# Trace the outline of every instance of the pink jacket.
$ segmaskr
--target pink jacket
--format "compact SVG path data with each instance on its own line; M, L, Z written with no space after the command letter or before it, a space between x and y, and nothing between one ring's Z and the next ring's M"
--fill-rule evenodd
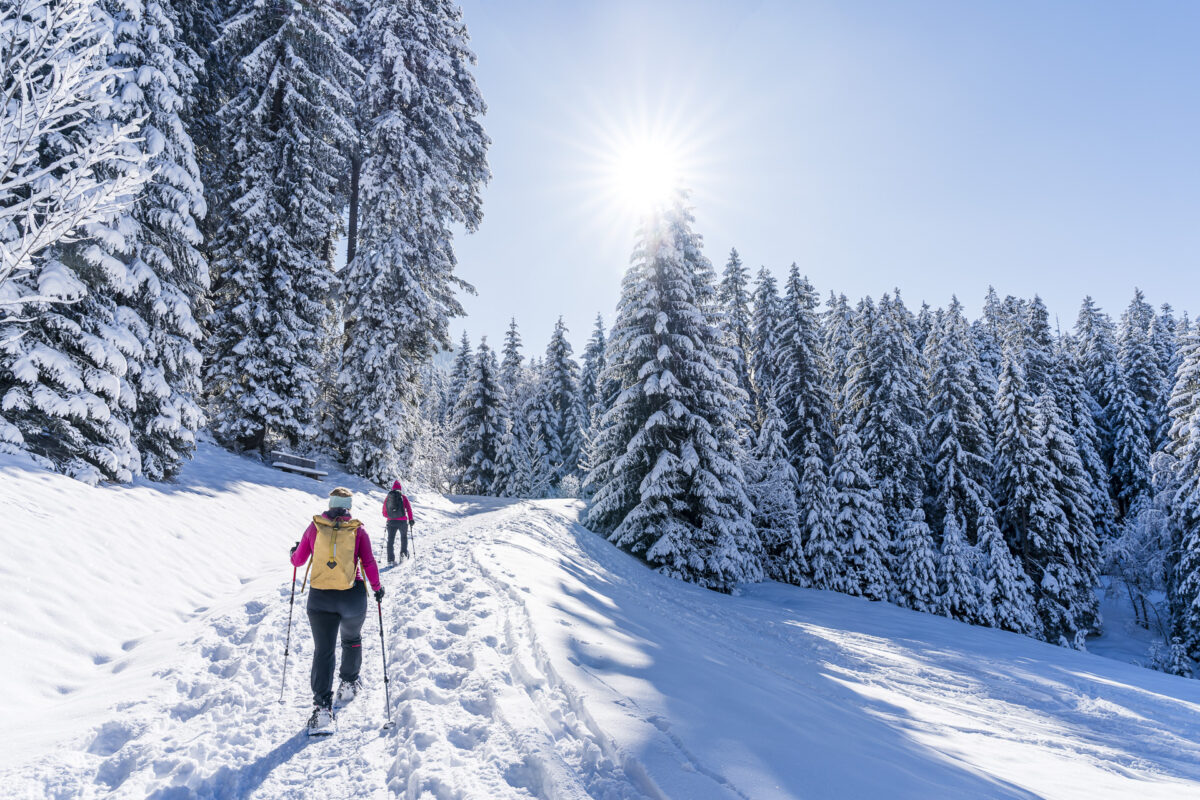
M410 504L406 495L402 495L404 512L402 516L397 516L393 517L388 515L385 499L382 511L384 517L390 521L402 521L415 522ZM398 491L402 491L401 481L397 480L393 484L392 490Z
M361 579L363 570L373 590L378 591L380 587L378 568L374 558L369 537L364 528L359 527L355 542L355 555L361 569L356 572L356 579ZM299 545L291 557L291 561L295 567L303 566L313 552L317 531L315 523L310 523L303 535ZM329 516L327 511L324 516Z

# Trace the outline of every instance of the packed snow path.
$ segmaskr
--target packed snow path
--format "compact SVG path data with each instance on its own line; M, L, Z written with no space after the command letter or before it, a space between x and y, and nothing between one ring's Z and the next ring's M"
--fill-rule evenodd
M327 488L271 473L240 459L206 449L188 492L153 486L97 490L42 473L0 468L0 485L12 486L36 512L63 517L70 508L152 526L138 534L147 547L193 548L199 562L154 561L174 574L156 573L147 614L187 598L166 581L197 572L208 582L234 586L153 633L128 639L137 606L120 595L123 578L110 569L79 571L87 595L120 601L121 616L82 606L66 614L47 600L77 587L19 583L25 564L0 564L0 591L27 624L10 628L22 652L38 652L24 630L52 630L44 649L54 656L17 688L37 700L44 683L67 690L21 729L7 728L0 780L6 797L300 798L401 797L410 800L576 799L781 800L785 798L1200 798L1200 683L860 599L772 584L750 587L743 597L725 597L658 576L576 524L577 502L424 499L413 560L385 573L384 624L395 727L385 731L379 631L373 601L364 631L364 692L342 711L334 738L310 740L301 732L310 707L307 678L311 649L303 596L297 599L285 704L277 702L290 587L284 554ZM206 536L170 537L194 515L210 521L217 510L243 518L249 510L264 515L244 529L210 525ZM223 576L218 570L244 536L252 536L263 577ZM65 525L63 547L78 553L87 542ZM82 672L91 671L77 690L55 674ZM87 642L120 641L115 654ZM30 745L51 730L56 745ZM363 512L381 553L379 529Z

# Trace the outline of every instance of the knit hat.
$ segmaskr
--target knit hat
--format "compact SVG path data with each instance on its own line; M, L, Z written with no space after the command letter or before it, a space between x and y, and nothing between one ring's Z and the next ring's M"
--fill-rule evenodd
M348 509L351 507L352 495L351 491L342 487L337 487L330 494L329 506L331 509L335 508Z

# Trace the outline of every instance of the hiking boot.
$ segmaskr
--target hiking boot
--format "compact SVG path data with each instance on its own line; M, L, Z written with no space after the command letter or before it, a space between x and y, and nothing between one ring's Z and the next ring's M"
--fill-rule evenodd
M309 719L307 725L307 733L311 736L332 734L335 730L334 725L334 717L331 708L323 706L314 706L312 714Z
M339 686L335 695L335 702L340 705L345 704L353 700L357 694L361 691L362 685L360 681L357 680L353 681L342 681Z

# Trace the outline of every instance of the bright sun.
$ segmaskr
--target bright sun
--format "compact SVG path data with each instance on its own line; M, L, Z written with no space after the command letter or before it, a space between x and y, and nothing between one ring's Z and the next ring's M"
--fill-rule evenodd
M667 203L684 182L684 172L679 150L664 138L640 137L624 143L622 147L613 154L611 168L612 189L619 203L634 213L641 214Z

